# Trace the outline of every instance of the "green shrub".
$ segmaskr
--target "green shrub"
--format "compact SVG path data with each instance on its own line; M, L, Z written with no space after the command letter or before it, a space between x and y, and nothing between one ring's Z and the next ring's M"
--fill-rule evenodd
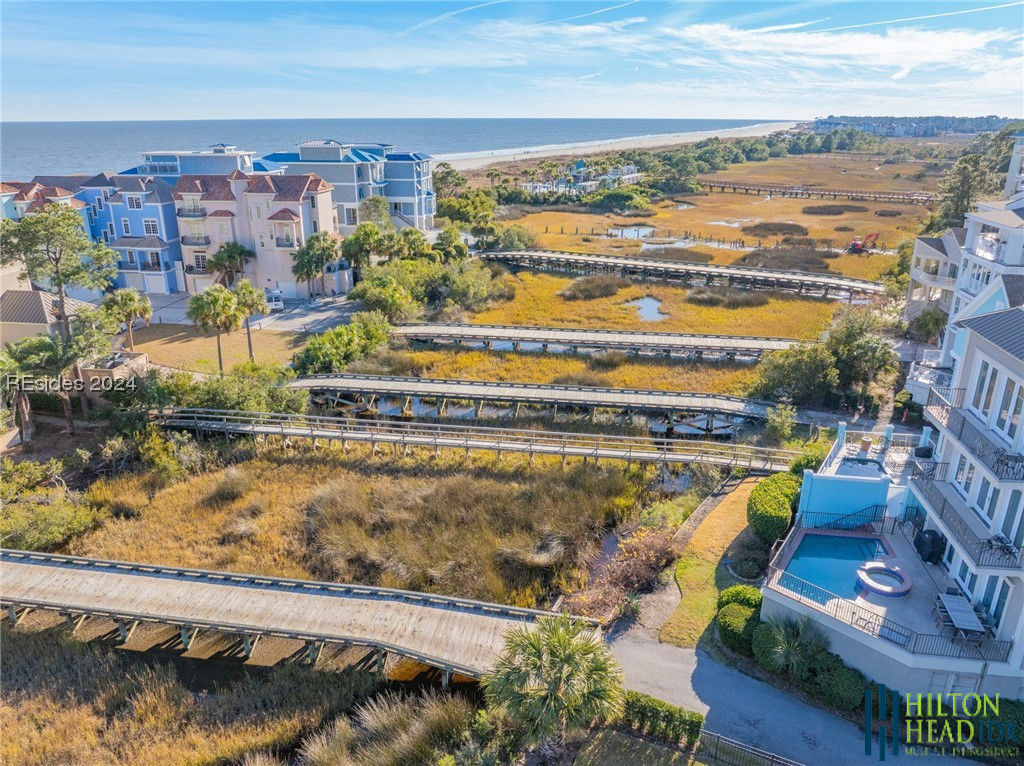
M750 494L747 506L747 518L751 529L761 540L770 545L783 536L788 529L792 519L792 505L799 494L800 480L790 472L774 474L758 483Z
M827 706L840 710L852 710L863 704L864 692L869 683L868 679L858 670L845 666L840 663L840 667L818 677L818 686L820 690L820 698Z
M249 489L252 483L252 477L247 473L234 468L229 468L215 486L206 499L207 503L214 505L225 503L241 498Z
M292 365L299 375L323 374L342 371L349 363L365 356L388 341L390 327L384 314L378 311L355 313L350 324L336 326L310 338L305 347L293 356Z
M775 640L772 624L761 622L753 629L751 646L754 657L762 667L774 673L779 673L782 669L773 651Z
M827 451L824 445L818 442L813 442L805 445L802 450L801 454L791 461L789 469L791 473L801 478L805 469L816 470L820 467L827 455Z
M725 606L732 603L738 603L756 609L760 608L762 600L762 595L759 589L754 586L741 584L728 587L719 593L717 601L717 609L720 610Z
M783 222L763 222L760 223L742 227L742 232L750 236L762 237L771 236L788 236L792 235L805 236L808 234L808 229L802 225Z
M805 206L802 210L803 213L809 215L840 215L847 212L865 212L869 209L863 206L850 204L825 204L823 205Z
M628 361L628 356L626 352L617 350L611 350L592 356L588 360L588 367L594 370L605 371L616 369Z
M692 747L696 742L702 729L704 718L701 714L675 706L653 697L639 692L627 691L625 695L624 707L621 720L622 724L640 733L660 739L674 745L684 742L687 747Z
M747 655L751 654L752 633L758 624L758 610L740 603L728 603L717 614L719 634L724 645L733 650Z

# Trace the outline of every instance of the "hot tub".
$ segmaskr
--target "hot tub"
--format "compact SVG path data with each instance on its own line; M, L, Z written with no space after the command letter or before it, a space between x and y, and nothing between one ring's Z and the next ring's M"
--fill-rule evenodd
M881 561L871 561L860 566L857 571L857 579L859 587L865 591L887 597L901 597L906 595L911 591L912 583L910 576L897 566Z

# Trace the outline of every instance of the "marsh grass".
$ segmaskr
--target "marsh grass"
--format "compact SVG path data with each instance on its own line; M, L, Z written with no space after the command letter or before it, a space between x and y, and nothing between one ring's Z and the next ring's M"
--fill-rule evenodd
M768 303L751 309L723 312L716 307L702 307L686 301L688 291L683 288L657 284L632 285L615 296L584 301L568 301L557 294L573 280L543 273L520 272L514 276L516 298L474 314L469 321L485 324L509 324L607 329L650 330L652 325L638 317L635 306L626 305L630 301L650 295L661 302L660 311L667 316L656 324L658 330L668 332L755 335L768 334L781 337L816 338L827 325L837 306L832 302L786 294L758 293L770 296Z
M157 491L148 502L145 476L125 475L103 481L111 492L141 509L138 518L114 519L70 544L72 553L115 559L301 578L320 578L413 589L530 606L578 576L578 568L606 526L635 515L650 476L650 470L623 471L621 465L569 465L563 470L558 459L538 456L531 468L528 456L447 452L384 450L374 456L368 447L354 447L346 454L338 445L314 451L309 444L297 443L287 450L273 447L234 466L251 478L247 495L211 506L206 500L227 473L222 470L186 478Z
M558 294L567 300L575 301L614 296L622 289L630 286L631 282L624 278L605 275L597 275L579 278L575 280Z
M206 498L206 502L211 505L217 505L232 502L244 496L252 486L252 478L243 470L233 467L227 469Z
M848 212L867 212L868 208L861 205L838 203L840 204L828 204L805 206L802 210L803 214L812 215L838 216Z
M690 290L686 298L687 302L704 306L719 307L730 309L750 308L767 305L771 299L771 295L763 292L725 288L715 288L699 287Z
M202 689L191 688L173 665L154 664L131 654L76 641L60 629L32 632L3 626L1 635L4 649L0 719L4 734L0 748L0 761L23 766L70 764L81 766L236 763L251 751L292 748L303 736L332 718L347 712L373 692L379 683L373 674L357 670L321 671L290 664L262 673L245 673Z
M813 240L809 245L805 243L788 248L756 250L746 254L737 260L737 264L757 268L779 269L818 272L829 271L831 266L824 260L830 255L825 251L815 249Z
M749 236L757 237L786 236L790 235L805 236L809 233L808 229L803 225L785 222L763 222L742 227L741 231Z

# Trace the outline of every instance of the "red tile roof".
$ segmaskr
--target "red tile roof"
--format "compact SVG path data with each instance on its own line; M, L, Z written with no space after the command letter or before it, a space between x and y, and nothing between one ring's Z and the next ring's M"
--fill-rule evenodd
M235 213L227 210L216 210L207 214L211 217L235 217Z
M247 192L257 194L274 194L274 201L283 202L301 202L308 192L318 192L333 189L331 185L315 174L283 175L275 176L261 175L250 176Z
M227 180L231 181L248 179L248 176L237 168L227 175Z
M268 220L279 221L298 221L302 219L293 211L287 208L285 208L269 216L268 215Z
M183 199L183 194L199 194L201 200L222 201L232 201L236 199L231 189L230 176L210 174L182 175L173 190L173 197L178 200Z

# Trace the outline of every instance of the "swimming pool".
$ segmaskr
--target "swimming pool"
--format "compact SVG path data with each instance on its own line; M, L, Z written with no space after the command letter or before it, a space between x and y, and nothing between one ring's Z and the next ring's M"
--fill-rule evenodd
M857 571L865 562L874 561L889 554L881 539L875 538L806 533L786 566L780 585L800 592L799 583L792 580L787 584L787 574L808 582L834 594L850 600L860 594ZM809 597L814 598L814 593L804 593Z

